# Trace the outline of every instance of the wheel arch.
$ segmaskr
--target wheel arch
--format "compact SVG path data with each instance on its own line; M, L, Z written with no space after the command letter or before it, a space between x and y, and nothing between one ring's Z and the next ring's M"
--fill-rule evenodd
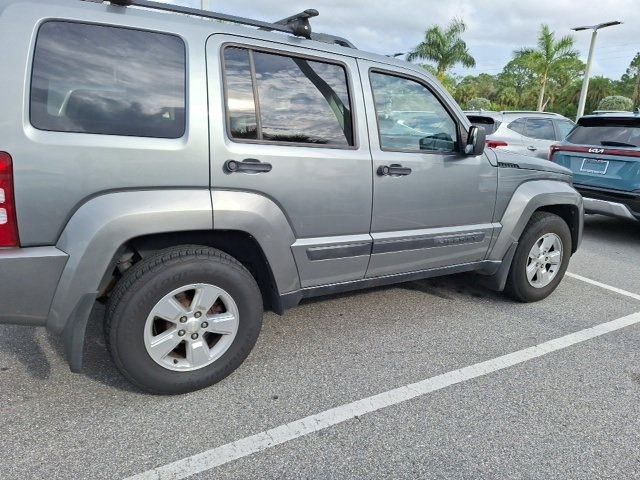
M186 243L215 247L250 264L265 295L265 302L276 310L283 311L278 304L279 295L299 289L299 277L291 249L295 237L283 213L271 200L258 195L240 192L225 192L217 197L208 189L192 189L176 190L158 190L128 191L107 193L93 198L80 207L69 221L55 246L67 254L69 258L57 286L45 325L52 333L62 335L69 362L73 371L80 370L82 363L82 350L87 322L96 298L109 289L119 262L127 262L129 253ZM215 230L212 198L221 208L214 213L217 220Z
M568 183L556 180L533 180L521 184L514 192L501 219L501 229L490 251L488 260L501 261L514 243L518 242L527 224L534 213L539 210L557 214L567 222L572 233L573 253L579 247L582 237L584 209L581 195Z

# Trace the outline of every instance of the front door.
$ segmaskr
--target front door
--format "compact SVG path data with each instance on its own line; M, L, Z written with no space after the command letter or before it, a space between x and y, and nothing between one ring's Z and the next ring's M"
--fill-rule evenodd
M374 191L371 233L374 242L367 278L472 263L485 259L494 228L492 223L497 189L497 169L492 166L485 155L475 156L464 155L461 140L467 124L458 110L446 106L445 95L438 85L433 84L426 78L407 70L405 75L370 62L358 61L365 92L365 100L370 129Z
M367 138L366 120L363 115L364 107L357 64L354 59L293 46L225 35L212 35L207 44L207 62L211 149L211 184L213 189L238 190L268 198L283 211L296 237L292 248L303 287L361 279L365 274L369 259L371 243L370 234L372 187L371 159Z

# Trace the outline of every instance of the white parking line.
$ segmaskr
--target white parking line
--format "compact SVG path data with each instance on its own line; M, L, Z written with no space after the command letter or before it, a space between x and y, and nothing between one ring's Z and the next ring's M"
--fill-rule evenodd
M595 286L617 293L640 301L640 295L599 282L573 273L567 272L566 275L567 276Z
M517 365L542 356L632 325L640 323L640 312L622 318L601 324L521 350L391 390L325 411L200 453L131 477L126 480L173 479L182 479L227 463L344 422L357 417L422 396L435 391Z

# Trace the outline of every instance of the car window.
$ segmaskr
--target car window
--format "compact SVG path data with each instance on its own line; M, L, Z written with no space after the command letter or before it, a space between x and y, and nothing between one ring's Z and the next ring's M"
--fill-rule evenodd
M38 129L63 132L166 138L179 138L185 133L185 108L186 60L184 43L178 36L121 28L56 21L51 21L42 25L38 34L33 64L30 104L31 123Z
M482 116L471 115L467 115L468 118L472 125L483 128L485 131L486 135L490 135L494 133L498 129L501 124L501 122L490 117Z
M555 122L558 129L559 139L559 140L563 140L575 126L575 123L572 122L567 120L559 120Z
M347 147L354 145L351 108L346 70L340 65L310 60L305 58L275 54L235 47L226 47L224 53L226 89L226 104L229 120L229 131L232 138L240 139Z
M548 119L528 118L526 122L525 132L524 135L533 139L552 140L556 139L552 120Z
M525 130L526 123L526 119L522 118L519 118L509 123L507 126L510 130L514 131L520 134L524 134Z
M371 72L371 82L376 109L378 127L382 149L417 151L452 152L457 151L457 127L455 122L434 94L422 84L414 80L383 73Z
M591 125L587 126L579 125L567 136L566 140L571 143L585 145L592 145L612 147L640 147L640 126L636 126L622 123L616 126L613 122L609 124Z

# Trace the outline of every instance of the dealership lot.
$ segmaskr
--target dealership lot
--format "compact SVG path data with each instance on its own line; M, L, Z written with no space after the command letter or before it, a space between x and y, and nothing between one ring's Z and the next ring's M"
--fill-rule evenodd
M194 455L327 410L498 357L640 312L640 300L572 277L565 279L556 293L540 304L520 305L475 285L472 276L456 276L404 284L307 302L281 316L267 314L259 343L245 364L228 379L209 389L178 397L154 397L138 392L118 373L107 354L100 330L101 307L94 312L84 374L71 375L61 354L61 343L41 330L0 325L0 470L2 478L123 478L145 472L187 458L164 473L186 475L197 471ZM506 368L470 379L311 433L196 474L196 478L362 478L400 477L477 478L633 478L640 469L638 419L640 412L640 325L635 324ZM570 264L570 272L640 295L640 225L601 217L587 217L584 244Z

